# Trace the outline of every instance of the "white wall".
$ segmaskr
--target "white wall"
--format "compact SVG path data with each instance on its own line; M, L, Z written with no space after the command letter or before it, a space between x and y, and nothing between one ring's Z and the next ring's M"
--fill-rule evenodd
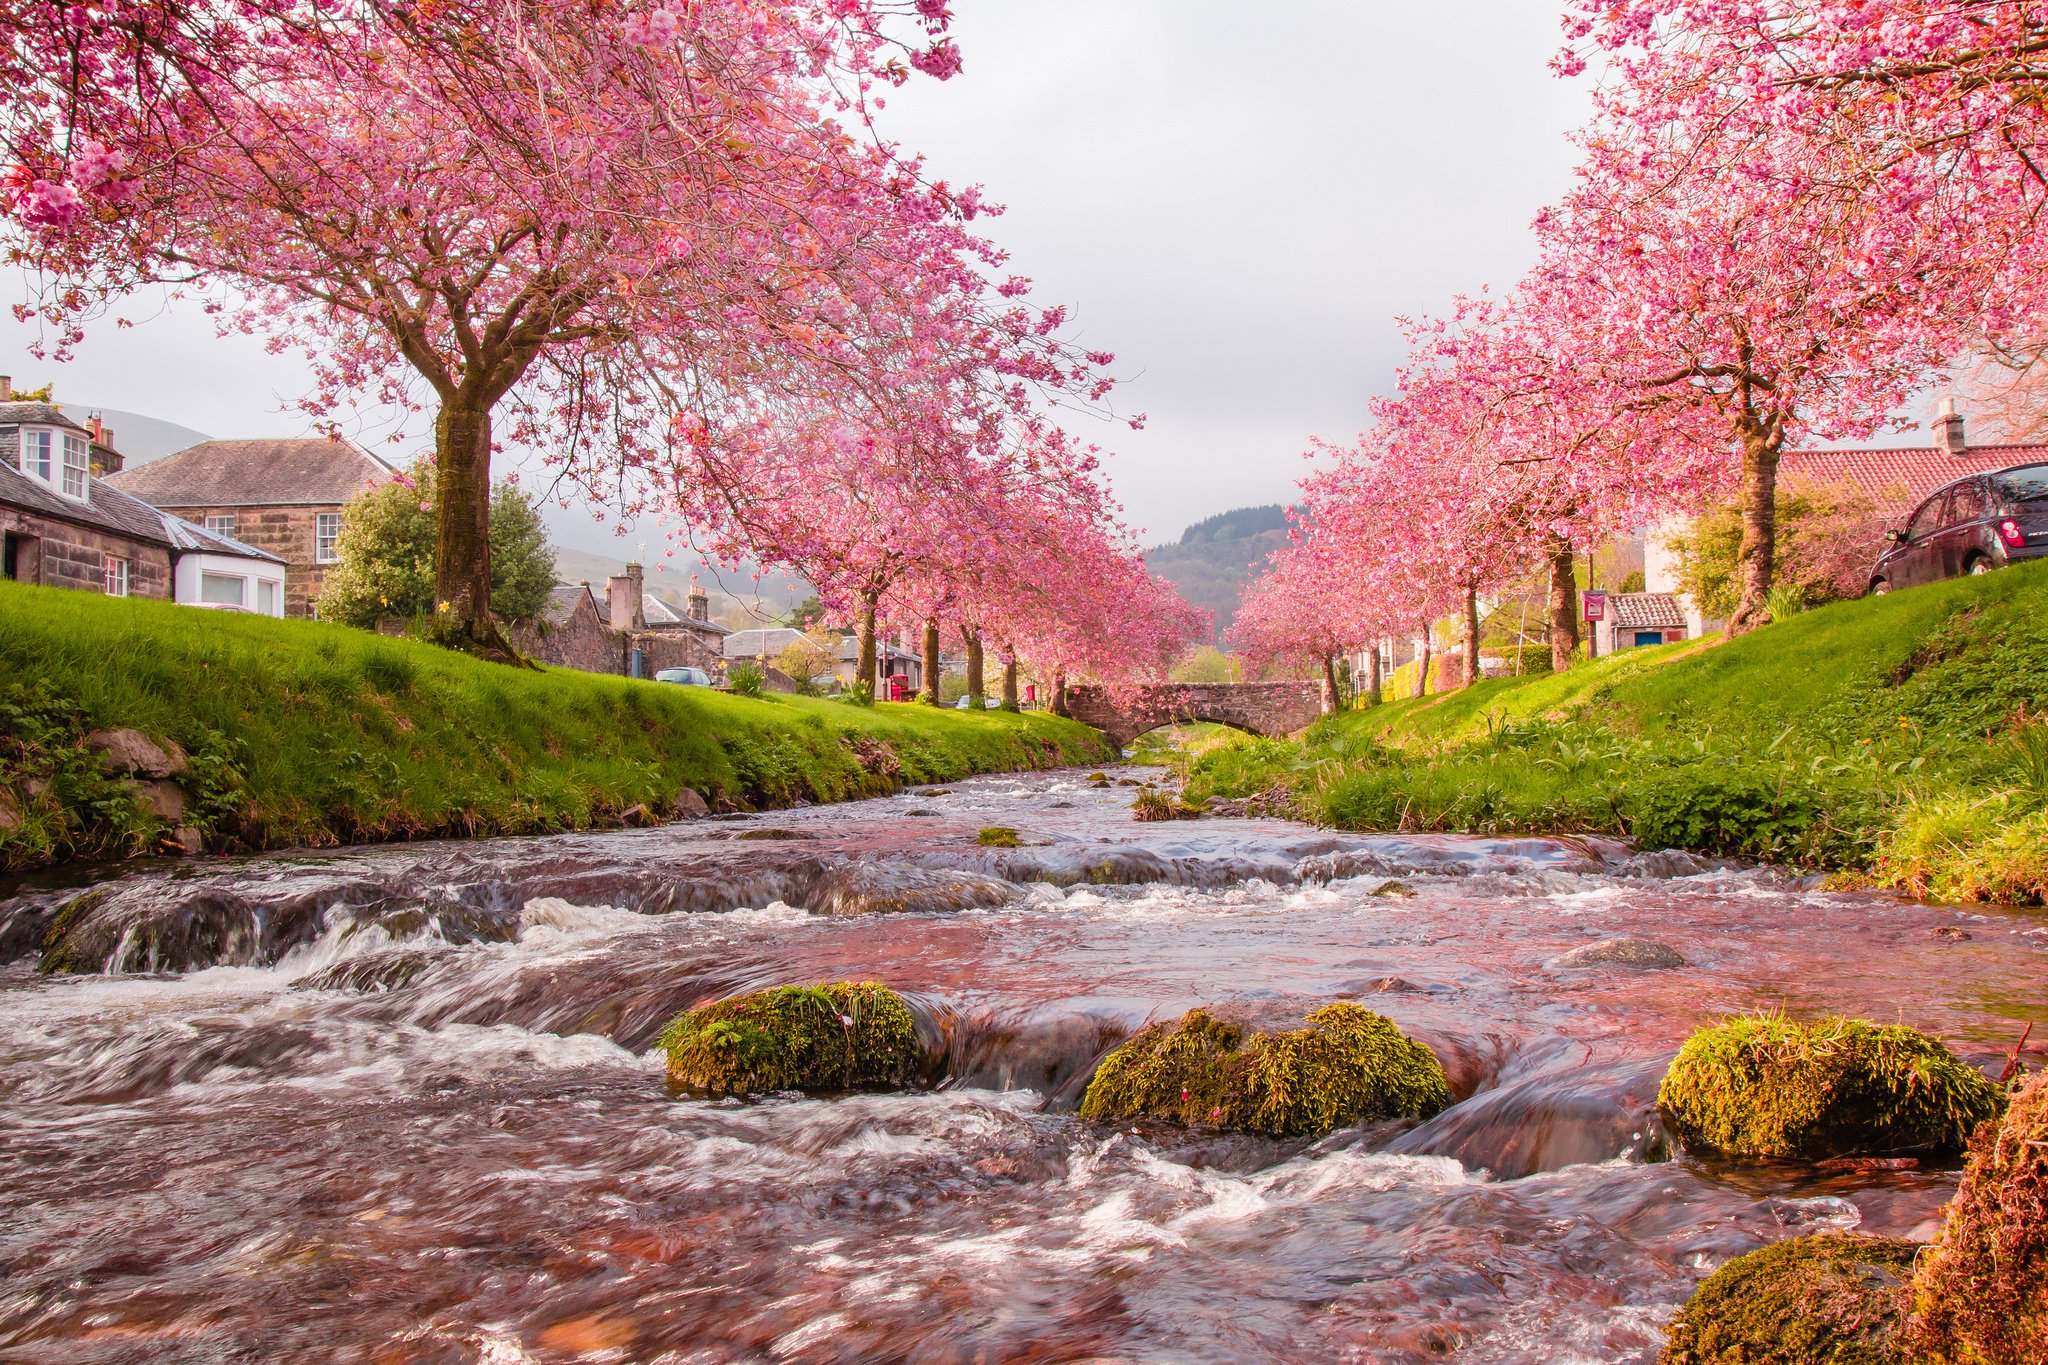
M204 600L202 577L210 575L241 580L241 610L278 617L284 616L285 565L237 556L191 552L181 555L177 560L174 577L173 599L176 603L219 609L234 609L232 604ZM264 610L263 584L271 585L272 590L268 595L268 610Z

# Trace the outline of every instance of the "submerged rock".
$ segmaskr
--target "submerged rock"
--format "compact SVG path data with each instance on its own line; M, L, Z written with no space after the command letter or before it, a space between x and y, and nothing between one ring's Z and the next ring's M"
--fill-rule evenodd
M1106 1057L1088 1087L1080 1112L1085 1119L1157 1118L1194 1126L1226 1128L1272 1136L1320 1135L1367 1120L1433 1115L1451 1102L1443 1069L1431 1050L1406 1038L1390 1020L1351 1002L1335 1002L1308 1014L1305 1028L1284 1032L1251 1034L1200 1009L1191 1010L1174 1025L1152 1024Z
M834 867L822 872L807 901L807 908L824 914L843 915L946 912L1006 905L1018 896L1019 888L998 878L969 872L863 862Z
M925 1067L913 1017L899 995L876 983L841 982L814 986L786 986L726 999L690 1011L674 1020L659 1038L671 1083L687 1091L718 1096L745 1097L784 1090L842 1090L897 1087L917 1079Z
M432 953L416 950L401 950L342 960L298 978L291 983L294 988L374 993L400 989L412 982L432 962Z
M993 826L981 828L977 834L977 842L984 847L1013 848L1022 846L1018 831L1009 827Z
M2002 1125L1981 1127L1973 1141L1961 1186L1947 1213L1943 1229L1913 1279L1914 1315L1908 1337L1911 1359L1935 1365L2017 1365L2048 1360L2048 1073L2039 1073L2014 1096Z
M1689 965L1687 959L1670 947L1653 941L1619 938L1583 945L1554 959L1546 965L1555 969L1610 967L1637 970L1677 969Z
M1778 1014L1742 1016L1696 1032L1675 1057L1658 1092L1658 1104L1680 1139L1739 1156L1814 1160L1853 1155L1960 1151L1979 1122L1996 1117L2003 1102L1996 1086L1937 1041L1908 1027L1828 1016L1804 1027Z
M1907 1303L1906 1285L1918 1246L1910 1241L1832 1233L1779 1242L1734 1260L1702 1282L1671 1327L1659 1365L1905 1365L1895 1343Z

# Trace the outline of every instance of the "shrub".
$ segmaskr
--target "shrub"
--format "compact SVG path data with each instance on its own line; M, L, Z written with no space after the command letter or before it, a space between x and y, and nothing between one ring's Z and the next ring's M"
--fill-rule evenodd
M1907 1305L1906 1284L1918 1246L1909 1241L1845 1234L1826 1234L1782 1241L1733 1260L1702 1282L1670 1328L1659 1365L1892 1365L1899 1360L1893 1344Z
M1789 778L1773 779L1749 770L1695 762L1652 777L1631 791L1626 803L1631 835L1644 848L1681 848L1712 855L1764 858L1781 855L1800 844L1819 811L1811 789Z
M731 691L737 695L758 698L763 696L766 682L765 675L757 665L742 661L730 666L725 677Z
M1896 826L1884 839L1878 865L1878 881L1918 896L1953 902L2043 903L2048 900L2048 811L2015 818L2007 802L1996 796L1974 799L1950 795L1917 803L1903 811Z
M842 982L816 986L785 986L719 1001L690 1011L674 1020L659 1038L671 1082L689 1092L743 1097L781 1090L885 1088L908 1084L924 1070L912 1016L899 996L879 984Z
M1855 1154L1960 1151L1978 1123L1996 1116L2002 1103L1997 1088L1979 1072L1956 1059L1940 1042L1909 1028L1830 1016L1805 1027L1775 1013L1739 1017L1695 1032L1676 1056L1659 1089L1658 1103L1675 1132L1685 1141L1740 1156L1816 1160Z
M2001 1127L1983 1126L1974 1138L1962 1183L1931 1251L1923 1258L1913 1282L1914 1312L1908 1335L1912 1359L1935 1365L2011 1365L2048 1360L2048 1073L2038 1074L2015 1096Z
M1251 1034L1196 1008L1174 1025L1152 1024L1106 1057L1087 1088L1080 1114L1086 1119L1157 1118L1188 1125L1218 1127L1275 1136L1320 1135L1369 1119L1428 1116L1449 1105L1450 1095L1443 1069L1429 1049L1406 1038L1390 1020L1351 1002L1334 1002L1307 1015L1307 1027L1287 1032Z

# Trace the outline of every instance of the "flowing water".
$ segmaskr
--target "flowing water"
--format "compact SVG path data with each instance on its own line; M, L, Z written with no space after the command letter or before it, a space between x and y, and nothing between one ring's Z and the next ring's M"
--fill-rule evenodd
M1732 1256L1791 1233L1846 1228L1927 1237L1957 1180L1952 1169L1827 1176L1799 1167L1716 1164L1670 1151L1652 1105L1658 1077L1689 1030L1722 1013L1765 1006L1909 1021L1993 1070L2026 1019L2048 1024L2048 918L1824 893L1782 874L1574 841L1339 836L1276 820L1132 824L1128 790L1059 774L976 780L947 792L633 832L363 850L126 871L68 915L68 940L101 974L40 977L29 954L80 887L0 891L0 1197L0 1360L12 1362L1647 1361L1697 1279ZM1142 1022L1200 1005L1276 1026L1336 997L1366 1002L1436 1050L1461 1102L1433 1120L1344 1131L1314 1143L1078 1121L1073 1112L1096 1060ZM713 1103L670 1095L651 1040L677 1011L741 989L840 978L878 979L906 993L919 1017L937 1084L916 1092ZM982 849L977 828L1016 826L1025 848ZM1619 938L1663 945L1685 961L1598 948Z

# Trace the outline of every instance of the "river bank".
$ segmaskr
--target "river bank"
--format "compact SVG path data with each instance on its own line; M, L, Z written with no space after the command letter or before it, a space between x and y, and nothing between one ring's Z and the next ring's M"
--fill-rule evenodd
M851 705L798 697L749 698L564 670L532 672L484 663L426 645L310 622L277 620L0 582L0 872L158 852L224 852L426 838L520 834L656 821L700 809L746 810L843 800L982 773L1104 761L1115 753L1094 730L1044 714L958 713L910 704ZM105 735L118 730L149 738L157 754L110 754Z
M1426 699L1401 698L1319 722L1301 741L1224 739L1183 763L1190 798L1244 798L1336 828L1479 833L1600 833L1632 837L1644 848L1670 847L1831 870L1942 900L2040 903L2048 889L2048 569L2033 565L1807 612L1725 644L1707 641L1631 650L1554 675L1495 680Z
M1134 823L1131 791L1066 772L987 777L861 802L627 830L112 868L61 933L83 973L39 975L40 932L1 930L0 1193L0 1352L178 1365L240 1352L273 1361L658 1359L828 1361L1101 1358L1136 1361L1651 1362L1667 1322L1702 1278L1733 1257L1796 1233L1838 1228L1927 1239L1959 1179L1952 1164L1851 1172L1687 1154L1668 1141L1654 1107L1658 1078L1695 1026L1752 1008L1905 1020L1992 1072L2030 1019L2040 1065L2048 928L2040 912L1927 906L1605 841L1344 835L1275 819ZM1364 1002L1441 1058L1455 1103L1439 1115L1293 1140L1078 1118L1078 1096L1102 1057L1144 1023L1197 1007L1276 1028L1335 998ZM873 979L904 994L938 1086L718 1102L673 1095L653 1040L681 1010L769 985ZM0 899L0 920L55 921L78 891ZM1617 941L1661 944L1656 958L1601 950ZM1016 848L982 846L988 826L1016 829Z

